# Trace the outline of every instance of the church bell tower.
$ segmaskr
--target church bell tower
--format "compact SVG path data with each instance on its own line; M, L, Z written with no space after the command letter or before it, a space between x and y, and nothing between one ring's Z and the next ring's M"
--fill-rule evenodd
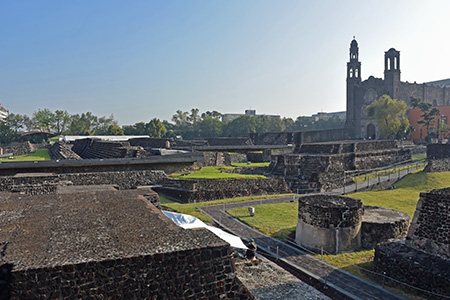
M347 64L347 101L346 122L346 126L354 139L357 135L357 127L356 112L357 106L355 102L355 98L356 88L360 86L361 80L361 64L359 60L359 49L357 41L353 38L350 45L350 50L349 54L350 58Z

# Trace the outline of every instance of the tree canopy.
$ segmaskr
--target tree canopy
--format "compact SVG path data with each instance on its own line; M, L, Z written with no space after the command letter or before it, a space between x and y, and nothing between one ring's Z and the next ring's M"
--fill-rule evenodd
M366 108L368 116L376 120L379 131L382 138L392 138L394 137L399 138L409 134L410 125L407 117L406 116L407 104L401 100L393 99L387 95L382 95L379 99L374 101Z

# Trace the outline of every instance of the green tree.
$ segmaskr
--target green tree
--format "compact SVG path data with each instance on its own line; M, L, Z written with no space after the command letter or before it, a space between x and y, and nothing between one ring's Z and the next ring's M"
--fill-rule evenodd
M0 145L6 145L11 143L12 142L17 140L20 136L20 135L16 133L13 129L9 127L7 123L1 122L0 123Z
M72 135L89 135L94 134L94 129L97 123L98 119L97 117L90 112L86 112L88 113L82 113L81 115L77 114L71 116L71 122L69 126L68 133Z
M166 129L164 125L159 119L155 118L148 123L146 125L147 131L146 129L147 134L151 137L155 137L159 138L163 137L166 133L167 130Z
M114 136L124 135L124 132L119 126L115 125L110 125L110 127L108 129L107 134L110 135L116 135Z
M432 104L421 101L422 100L418 98L414 98L413 100L412 98L412 104L413 108L418 108L422 111L422 115L421 116L422 120L420 120L416 123L420 124L425 125L427 131L427 135L426 139L429 140L430 134L430 129L434 124L436 117L440 115L440 110L436 108L432 108Z
M40 110L34 112L33 115L32 120L34 125L42 131L46 130L48 131L52 130L54 124L55 118L54 114L49 109L45 108L46 109L38 109Z
M57 110L54 113L54 128L57 134L61 134L65 132L68 128L70 124L71 120L70 114L67 111Z
M387 95L382 95L379 99L372 102L366 109L367 113L369 117L375 119L380 132L380 136L383 138L391 138L401 136L407 133L401 130L405 131L405 128L409 128L409 122L405 114L407 109L407 105L404 101L393 99Z
M217 137L222 135L223 127L223 123L218 119L211 116L207 116L203 118L203 120L199 122L197 127L198 131L198 135L203 138Z
M29 117L26 115L22 115L18 114L10 113L7 118L6 121L7 126L16 133L20 132L24 129L30 129L31 125L31 121Z

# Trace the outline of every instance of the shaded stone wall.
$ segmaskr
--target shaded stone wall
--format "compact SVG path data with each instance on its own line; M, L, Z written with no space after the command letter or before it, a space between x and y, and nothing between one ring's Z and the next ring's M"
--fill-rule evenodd
M424 172L443 172L450 171L450 158L444 158L442 159L435 159L429 160L425 168L424 167Z
M412 246L425 251L429 253L441 256L447 259L450 259L450 188L446 188L446 189L434 190L427 193L421 193L411 225L408 234L407 243Z
M396 141L374 141L354 142L340 141L342 142L330 143L304 144L296 146L293 154L279 155L272 155L269 170L273 175L280 176L284 176L289 185L294 192L307 193L325 191L342 186L347 178L344 178L344 171L354 171L365 170L392 165L397 163L411 161L410 149L396 148ZM384 146L386 149L380 151Z
M373 249L379 243L387 242L390 240L404 239L408 231L410 218L407 214L397 211L380 207L364 206L364 215L362 219L361 236L362 248L369 249Z
M9 192L15 192L22 193L30 195L51 194L55 193L57 184L60 182L59 178L56 176L48 174L50 175L31 176L22 177L14 177L8 176L0 177L0 191Z
M308 131L289 131L277 132L255 133L251 133L250 137L255 145L282 145L295 144L312 143L332 141L343 140L349 139L349 134L348 129L344 128L337 129L312 130Z
M375 272L383 273L387 276L391 277L408 284L436 293L446 295L450 295L450 260L435 255L431 255L425 252L406 245L402 241L392 242L393 243L380 244L375 248L374 265ZM440 299L437 295L434 299Z
M143 186L154 185L160 182L167 175L162 171L143 170L139 171L127 171L105 172L77 173L72 174L46 175L34 175L14 177L10 176L6 176L0 177L0 191L14 192L18 192L30 195L45 194L52 194L56 192L57 186L61 184L86 185L115 185L122 189L133 189L139 186Z
M217 137L219 138L210 138L206 139L209 145L212 146L221 146L240 145L253 145L252 141L250 138L246 137L221 137L223 138Z
M55 160L62 159L70 159L81 160L82 158L71 149L73 145L64 143L65 142L56 142L50 147L49 152L49 154L51 158L51 159Z
M261 178L247 179L243 178L239 179L205 179L201 180L185 179L176 179L166 178L162 183L162 187L155 188L155 190L185 203L208 201L218 199L230 198L243 196L275 194L290 193L289 188L283 178Z
M139 186L155 185L162 181L166 176L163 171L151 170L141 170L139 171L126 171L104 172L86 173L64 174L57 175L59 179L65 181L69 181L76 185L99 185L110 184L119 186L120 189L133 189Z
M18 156L28 154L33 152L39 147L35 147L38 145L34 145L27 141L28 142L18 143L13 143L2 148L3 150L3 154L9 153L13 153L14 156Z
M427 159L429 160L442 159L446 159L450 158L450 144L431 144L427 145Z
M202 249L129 257L120 258L116 260L94 261L72 265L68 265L11 271L11 299L57 299L92 299L217 299L255 299L234 274L234 268L229 247L212 247Z
M143 149L158 148L167 148L167 146L171 147L175 147L177 146L176 142L172 139L162 138L133 138L128 141L131 146L139 146L145 148Z

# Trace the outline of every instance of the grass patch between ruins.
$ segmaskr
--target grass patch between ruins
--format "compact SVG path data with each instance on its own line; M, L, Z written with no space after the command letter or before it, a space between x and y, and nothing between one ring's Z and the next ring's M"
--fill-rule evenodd
M49 149L43 148L45 149L36 149L35 152L24 155L16 156L15 155L13 159L8 158L8 157L0 159L1 162L7 162L28 161L36 161L51 160L48 150Z
M203 167L203 168L190 172L179 173L177 174L173 174L169 176L170 178L183 179L227 179L248 178L266 178L262 175L249 175L245 174L233 173L226 172L227 170L231 170L235 167Z
M162 195L159 195L161 206L165 207L172 211L179 213L191 215L196 217L205 222L212 223L212 220L206 215L201 212L197 207L203 207L205 206L240 202L247 201L265 199L291 196L294 194L280 194L278 195L264 195L258 196L240 197L223 199L204 202L192 203L181 203L171 200L167 198Z

